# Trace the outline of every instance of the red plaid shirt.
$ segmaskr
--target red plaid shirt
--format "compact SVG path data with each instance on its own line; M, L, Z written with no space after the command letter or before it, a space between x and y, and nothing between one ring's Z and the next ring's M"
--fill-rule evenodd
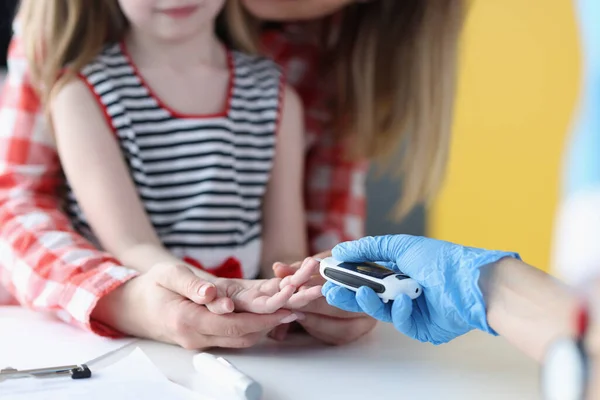
M3 287L22 305L44 311L53 311L66 321L101 335L120 335L89 317L99 298L136 276L137 272L123 266L109 254L97 249L74 230L69 219L62 210L62 202L58 192L64 181L55 145L42 113L39 100L28 79L26 62L19 39L14 37L9 50L9 69L0 100L0 293ZM358 238L363 234L365 207L365 183L367 162L348 162L342 159L342 149L334 143L325 126L330 117L324 105L326 99L314 67L318 56L316 48L290 31L266 34L264 43L271 56L283 66L290 82L304 100L306 117L306 175L305 197L310 249L313 254L328 249L338 242Z

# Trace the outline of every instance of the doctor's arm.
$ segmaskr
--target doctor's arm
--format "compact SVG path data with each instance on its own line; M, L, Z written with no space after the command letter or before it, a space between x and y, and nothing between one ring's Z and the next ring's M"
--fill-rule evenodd
M487 309L487 318L490 326L513 345L537 361L541 361L549 345L557 338L565 335L574 336L574 319L577 299L574 293L564 284L550 275L517 259L505 258L481 269L480 286Z
M363 238L357 241L341 243L332 250L333 257L342 261L363 261L386 262L417 281L423 288L423 295L414 300L403 295L388 303L383 303L371 289L362 286L356 293L327 282L322 289L328 303L348 311L364 312L381 321L392 323L399 332L414 339L439 345L448 342L474 329L494 335L500 335L534 359L541 361L549 344L560 336L571 334L578 299L568 287L551 276L523 262L517 253L468 247L430 238L405 235L389 235Z

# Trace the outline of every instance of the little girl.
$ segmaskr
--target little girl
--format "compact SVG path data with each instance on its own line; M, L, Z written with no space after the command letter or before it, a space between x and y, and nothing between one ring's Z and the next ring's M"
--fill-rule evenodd
M200 276L215 283L221 298L208 306L214 312L246 311L269 314L282 307L298 307L320 296L320 286L297 293L292 285L281 285L278 279L239 280L272 274L271 264L278 260L296 260L307 255L302 198L302 109L296 94L285 85L279 69L268 60L227 48L215 35L216 17L221 13L225 0L81 0L23 1L23 36L32 55L44 63L32 69L49 113L56 144L67 182L67 209L77 230L125 264L142 272L161 262L191 268ZM47 38L42 48L33 38Z

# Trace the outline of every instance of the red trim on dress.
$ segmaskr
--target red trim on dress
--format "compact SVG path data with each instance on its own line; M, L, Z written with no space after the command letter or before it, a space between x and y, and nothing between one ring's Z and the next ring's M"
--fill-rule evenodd
M155 93L143 78L127 49L125 42L123 40L120 44L121 50L135 74L140 81L141 85L146 89L151 97L156 101L159 106L169 112L173 118L188 119L199 119L220 118L227 117L230 111L233 94L235 75L235 67L232 52L228 49L226 49L229 74L227 94L227 98L225 102L224 108L221 112L213 114L189 114L181 113L175 110L162 101Z
M107 124L110 129L114 135L118 137L117 128L113 125L113 121L106 107L103 103L100 95L96 92L94 87L82 73L78 73L77 76L88 88L92 94L101 109Z

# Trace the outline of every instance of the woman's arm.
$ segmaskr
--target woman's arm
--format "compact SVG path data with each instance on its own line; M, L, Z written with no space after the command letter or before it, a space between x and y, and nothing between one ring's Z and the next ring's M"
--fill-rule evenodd
M345 241L355 240L365 235L366 203L366 182L369 162L361 159L356 160L345 158L345 147L330 136L330 132L323 132L309 151L306 160L305 194L306 202L307 225L310 253L315 254L331 250L336 244Z
M390 307L385 307L371 289L363 288L355 293L328 283L324 287L324 293L329 303L350 311L363 311L377 319L393 323L399 332L423 342L438 344L446 343L474 329L501 335L529 356L539 361L543 359L549 344L558 337L572 334L577 298L569 289L551 276L524 263L516 253L468 247L430 238L406 235L388 235L363 238L357 241L341 243L332 250L333 257L345 261L391 261L401 271L414 279L423 286L423 295L414 301L406 296L398 296Z
M357 239L364 236L366 211L366 180L369 164L368 159L352 159L345 157L346 151L345 144L336 138L328 123L331 119L331 90L319 80L322 49L311 40L296 40L298 35L289 35L283 30L266 30L261 37L262 51L285 69L288 83L294 88L301 98L304 110L304 136L310 139L310 148L305 149L305 162L304 193L309 252L311 255L330 251L337 243ZM312 37L311 32L306 31L307 37Z
M179 260L168 252L163 246L155 232L136 190L114 134L107 124L90 90L81 80L76 79L64 86L52 101L51 112L59 156L69 183L92 229L104 248L124 264L142 272L146 271L156 264L165 262L182 264ZM210 274L195 270L207 279L213 278Z
M577 303L577 299L573 292L565 285L550 275L517 259L511 258L505 258L482 269L480 284L487 308L487 316L490 326L497 332L511 343L529 356L538 361L542 360L549 345L560 336L574 335L574 319Z
M280 126L278 132L274 163L263 206L263 247L261 267L262 276L266 278L274 277L272 266L275 261L291 262L303 259L307 254L307 240L302 188L303 184L304 154L303 127L303 115L301 103L296 93L291 88L286 88Z
M63 182L54 141L48 129L40 102L29 78L29 72L20 38L17 33L13 38L8 56L8 76L5 82L0 101L0 245L0 282L23 306L46 312L60 312L62 318L77 326L101 335L114 336L119 334L90 316L97 302L140 273L132 269L125 268L106 252L100 251L74 230L67 216L61 210L61 200L57 193Z

